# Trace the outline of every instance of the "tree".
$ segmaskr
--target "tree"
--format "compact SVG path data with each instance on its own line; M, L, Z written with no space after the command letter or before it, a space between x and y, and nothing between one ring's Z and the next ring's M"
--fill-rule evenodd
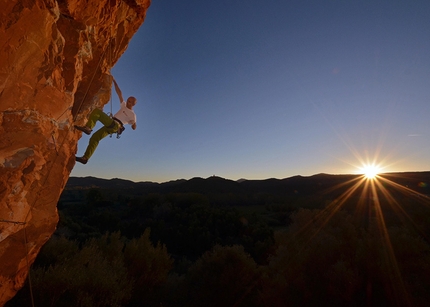
M128 275L134 280L134 288L131 299L131 306L160 306L161 294L169 272L172 267L173 261L170 257L165 246L158 243L155 247L151 242L149 238L150 234L150 229L146 229L140 238L131 240L125 247L124 256L125 263L127 267Z
M103 200L103 197L101 192L99 189L95 189L93 188L88 191L86 198L88 204L93 205L99 201Z
M300 210L291 217L293 222L287 231L277 233L276 240L277 249L266 270L266 278L261 298L267 306L361 306L365 305L386 306L426 306L430 298L429 294L424 290L430 286L429 276L430 272L430 246L404 228L384 228L376 221L369 221L366 227L357 219L343 211L328 216L326 211L314 210Z
M80 250L77 243L62 238L50 240L40 253L41 258L31 271L32 287L36 306L69 307L75 306L88 307L122 306L130 299L132 288L132 283L127 275L127 271L124 266L123 255L114 251L118 251L117 235L105 236L100 239L87 241ZM23 289L9 306L20 306L29 305L28 290ZM55 253L56 249L60 253Z
M222 306L226 307L231 306L255 306L256 294L258 291L260 278L256 263L249 254L245 253L242 246L224 246L216 245L212 250L205 253L190 269L185 279L187 294L186 298L182 298L184 301L183 306L212 306L217 307Z

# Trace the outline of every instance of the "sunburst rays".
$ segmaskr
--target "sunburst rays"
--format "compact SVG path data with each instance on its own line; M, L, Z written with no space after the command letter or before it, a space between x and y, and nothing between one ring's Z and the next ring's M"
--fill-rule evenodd
M324 195L331 195L338 191L338 196L327 204L311 221L296 232L295 236L299 236L308 241L313 240L317 235L330 221L340 210L353 207L353 217L358 220L361 220L363 228L374 236L380 249L387 275L390 281L391 294L397 302L401 302L405 306L411 306L410 296L403 281L402 275L391 240L387 224L387 215L394 213L399 220L404 224L413 225L416 231L421 232L420 235L425 236L420 230L420 226L416 224L406 208L396 199L396 195L402 195L402 198L408 198L413 200L419 204L429 207L430 203L429 197L395 181L394 175L376 173L382 168L374 167L369 174L356 175L350 179L335 186L324 192Z

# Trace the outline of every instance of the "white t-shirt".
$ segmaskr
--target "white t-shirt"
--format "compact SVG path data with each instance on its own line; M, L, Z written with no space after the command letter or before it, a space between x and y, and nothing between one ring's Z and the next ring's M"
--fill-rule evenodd
M132 110L128 108L127 109L126 102L122 101L120 105L120 110L113 116L116 118L120 120L124 125L127 124L134 125L132 124L136 123L136 115L133 110Z

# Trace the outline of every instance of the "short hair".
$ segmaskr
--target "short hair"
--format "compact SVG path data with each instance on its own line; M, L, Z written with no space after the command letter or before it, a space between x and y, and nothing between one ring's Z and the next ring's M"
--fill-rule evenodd
M134 101L136 103L137 103L137 99L133 96L131 96L127 98L127 101L130 99Z

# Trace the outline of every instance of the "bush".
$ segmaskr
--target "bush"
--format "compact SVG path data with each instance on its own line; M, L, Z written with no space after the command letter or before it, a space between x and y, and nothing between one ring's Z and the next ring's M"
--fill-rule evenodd
M292 216L293 222L288 230L275 236L277 247L275 256L271 258L268 268L262 296L265 305L276 306L359 306L367 305L384 306L425 306L430 299L430 295L424 289L429 287L430 250L429 245L405 229L395 228L386 229L376 219L365 228L352 216L344 212L328 215L323 211L301 210Z
M31 271L32 287L36 306L77 306L86 307L123 306L131 296L132 284L128 278L121 254L112 255L101 249L99 245L107 245L106 241L111 237L106 236L98 240L89 240L80 250L76 242L68 241L63 238L50 240L41 251L39 258ZM14 301L22 305L30 305L27 291L23 289Z
M221 306L225 307L232 306L254 306L259 286L259 275L256 264L252 258L244 252L243 246L238 246L224 247L217 245L212 250L207 252L191 267L185 280L186 297L182 297L183 302L179 306L212 306L217 307Z
M131 299L130 306L159 306L164 286L169 272L172 267L173 261L170 257L164 245L158 244L154 247L149 239L150 231L148 228L139 239L134 239L125 246L124 257L128 272L129 277L134 281L134 288Z

